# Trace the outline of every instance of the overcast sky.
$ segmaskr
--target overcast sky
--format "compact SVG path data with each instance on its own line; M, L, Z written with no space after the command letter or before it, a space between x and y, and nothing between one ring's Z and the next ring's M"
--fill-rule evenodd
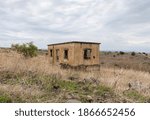
M33 41L39 48L47 48L47 44L62 42L71 41L88 41L101 42L101 50L126 51L137 51L150 52L150 0L0 0L0 47L10 47L12 43L21 43Z

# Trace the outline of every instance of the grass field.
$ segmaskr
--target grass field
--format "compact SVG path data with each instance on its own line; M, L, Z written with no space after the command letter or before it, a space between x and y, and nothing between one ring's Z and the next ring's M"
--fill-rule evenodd
M44 54L40 53L37 57L25 59L23 56L9 49L0 49L0 102L66 102L69 100L77 100L81 102L150 102L150 55L145 53L137 53L133 54L131 53L109 52L102 52L100 57L101 67L100 71L81 71L65 70L61 69L57 66L51 66L48 61L48 57Z

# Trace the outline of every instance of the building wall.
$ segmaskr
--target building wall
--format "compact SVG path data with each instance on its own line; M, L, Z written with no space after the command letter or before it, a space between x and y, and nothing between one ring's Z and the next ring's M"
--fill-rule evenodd
M51 64L56 64L56 65L61 63L70 64L70 65L74 63L74 44L59 44L61 45L56 45L48 46L48 52L49 60ZM64 59L64 49L68 49L68 59ZM56 57L56 50L59 50L58 57L59 55L59 62L57 62ZM51 48L53 51L53 57L50 57L50 52Z
M75 53L75 59L76 57L75 61L75 65L83 65L81 64L86 65L92 65L99 64L100 61L99 56L99 44L84 44L80 43L82 44L78 43L74 43L76 44L75 47L76 52ZM84 59L83 55L84 57L84 49L86 49L87 48L91 49L91 58L89 59Z
M68 64L73 66L84 65L94 65L99 64L100 60L99 59L99 44L94 44L78 43L71 43L67 44L63 44L53 45L48 46L48 50L49 60L51 64L55 64L56 65L61 63ZM87 48L91 49L91 59L84 59L84 49L85 49ZM68 60L64 60L64 49L68 49ZM59 62L55 62L57 61L56 58L56 50L59 49L59 55L58 53L59 58ZM50 52L51 48L53 51L53 57L54 58L50 57Z

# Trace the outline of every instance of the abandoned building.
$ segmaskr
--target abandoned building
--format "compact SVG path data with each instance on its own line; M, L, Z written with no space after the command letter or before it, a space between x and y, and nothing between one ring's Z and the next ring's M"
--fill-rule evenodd
M55 65L59 65L64 68L68 68L83 69L99 69L100 61L99 51L99 47L100 43L92 42L85 42L71 41L73 42L68 42L53 44L48 45L48 55L50 64Z

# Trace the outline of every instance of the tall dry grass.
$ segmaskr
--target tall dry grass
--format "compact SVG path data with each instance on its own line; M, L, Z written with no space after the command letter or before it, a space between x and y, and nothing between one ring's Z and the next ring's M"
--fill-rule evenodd
M44 55L38 55L38 57L30 58L26 59L25 57L20 54L19 54L14 51L12 51L8 53L6 52L1 52L0 55L0 70L6 71L21 72L28 72L26 71L31 72L29 71L43 74L60 73L61 75L63 71L60 69L58 69L58 66L51 66L48 61L48 58Z
M132 85L132 88L139 91L141 93L145 95L149 95L150 97L150 75L148 72L132 70L123 69L113 68L101 68L101 70L99 71L91 71L85 72L81 71L65 70L59 68L59 66L53 66L49 64L48 57L45 55L38 55L37 57L26 59L21 55L15 52L16 51L2 52L1 50L0 55L0 71L10 71L15 73L19 73L22 72L26 73L30 72L45 75L53 74L61 76L61 78L66 80L72 75L79 78L77 80L81 81L84 80L94 80L98 81L98 84L104 84L108 86L113 87L117 92L121 92L129 89L130 88L129 84ZM1 86L0 86L1 88L5 88Z

